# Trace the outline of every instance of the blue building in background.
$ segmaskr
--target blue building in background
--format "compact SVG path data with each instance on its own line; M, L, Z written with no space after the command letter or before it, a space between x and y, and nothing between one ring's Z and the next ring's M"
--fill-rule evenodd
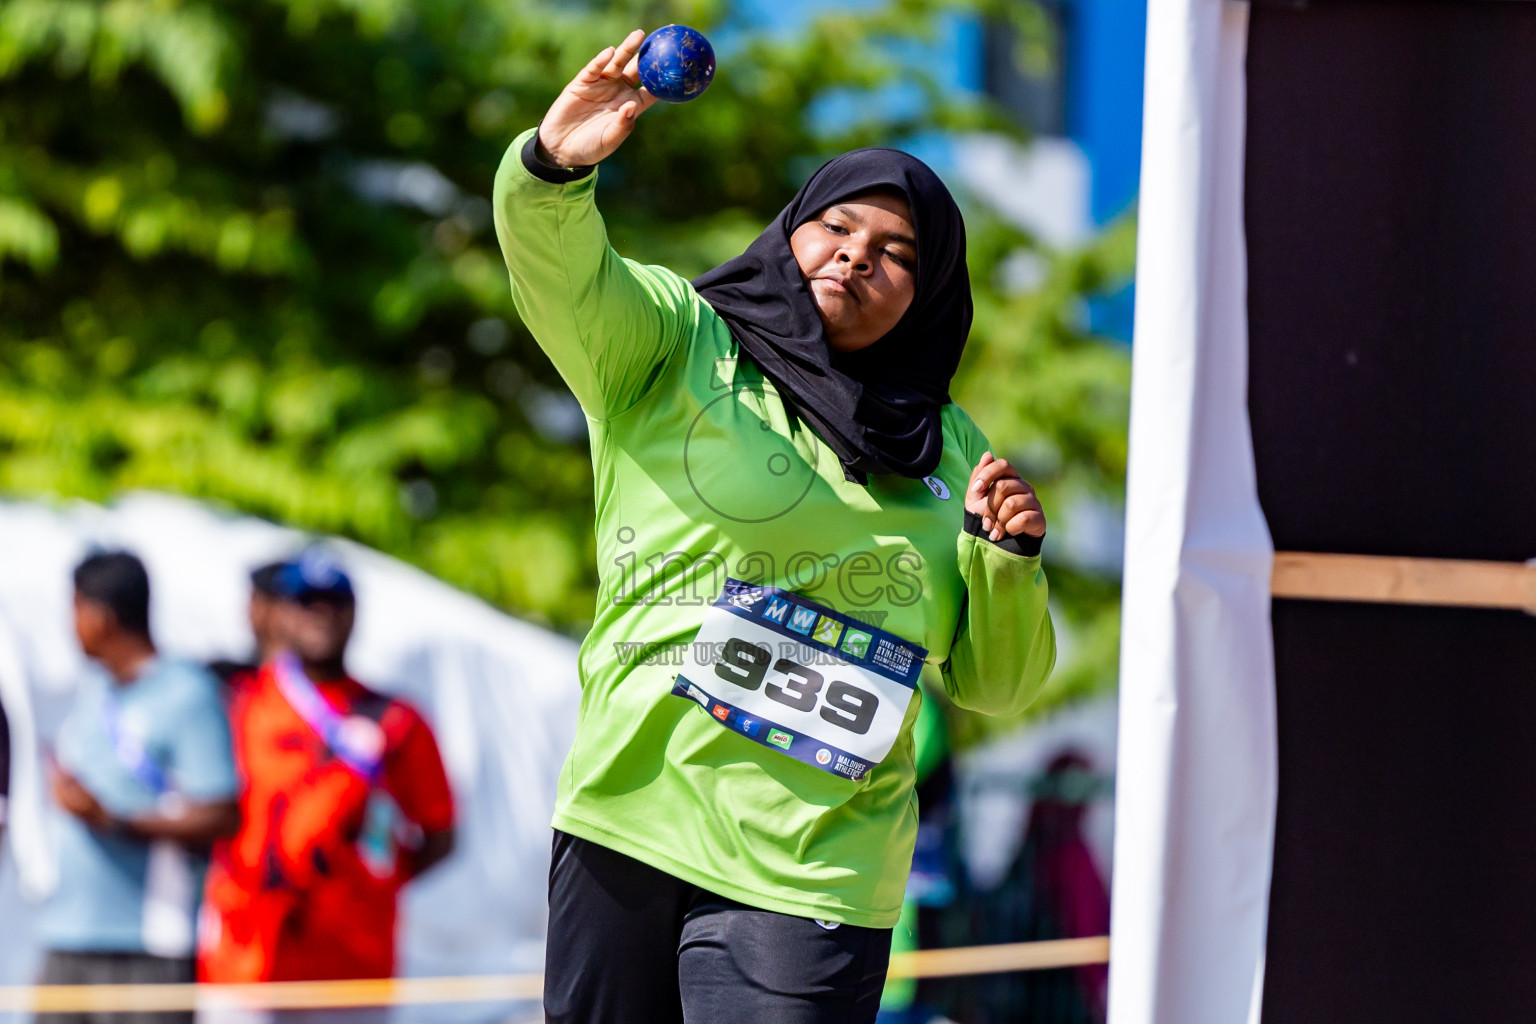
M1091 171L1089 216L1095 226L1103 225L1126 210L1138 193L1146 19L1146 0L1063 0L1052 4L1064 42L1064 114L1061 134L1082 148Z
M1132 207L1138 192L1147 0L1034 0L1053 27L1049 40L1022 47L1009 27L970 17L954 17L932 49L910 56L951 89L984 92L999 101L1033 137L1023 150L1002 139L953 139L920 152L1049 246L1057 249L1075 247ZM826 7L811 0L739 0L738 10L754 23L792 31ZM1129 286L1120 293L1090 302L1089 325L1099 333L1130 340L1132 293ZM853 100L835 98L817 115L834 119L855 113L844 105ZM893 95L888 101L899 105L905 98Z
M1052 25L1050 50L1030 60L1007 29L978 23L973 27L980 39L983 90L1001 102L1035 135L1029 156L1010 154L989 173L990 182L977 182L1005 212L1011 212L1050 244L1070 247L1130 209L1138 194L1147 0L1035 0ZM1097 333L1127 341L1131 340L1135 290L1130 283L1117 292L1089 300L1086 311L1087 326ZM971 47L955 53L961 63L970 60ZM1024 170L1023 181L1006 164ZM1009 210L1010 198L1019 209Z

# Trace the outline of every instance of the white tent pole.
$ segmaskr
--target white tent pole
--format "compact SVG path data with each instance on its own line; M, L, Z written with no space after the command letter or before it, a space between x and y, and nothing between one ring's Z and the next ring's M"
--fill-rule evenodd
M1269 593L1272 547L1258 504L1246 402L1247 341L1242 197L1247 7L1222 0L1151 0L1149 11L1129 465L1109 1017L1111 1024L1238 1024L1253 1015L1266 925L1276 786L1275 716Z

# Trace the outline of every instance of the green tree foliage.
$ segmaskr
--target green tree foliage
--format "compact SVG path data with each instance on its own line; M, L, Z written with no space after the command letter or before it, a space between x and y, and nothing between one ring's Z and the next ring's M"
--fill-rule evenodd
M490 222L491 177L506 146L594 52L635 25L697 24L722 43L721 70L709 95L685 108L656 108L602 174L600 202L620 251L692 275L740 251L821 159L850 146L943 130L1003 126L985 106L947 96L923 75L892 63L890 44L931 37L949 0L900 0L824 17L794 35L757 33L712 0L592 5L541 0L3 0L0 14L0 488L9 494L106 498L128 488L157 488L205 498L318 532L340 533L395 554L521 615L579 633L593 614L592 479L580 416L548 362L516 319ZM1037 481L1057 532L1072 529L1066 499L1117 500L1123 476L1126 356L1076 327L1079 297L1128 270L1127 231L1086 252L1048 260L1044 286L1010 291L1004 270L1032 241L976 209L971 219L978 318L956 396ZM1063 699L1113 679L1115 583L1053 564L1053 583L1077 650L1050 700ZM857 97L898 83L927 97L907 114L818 126L805 112L831 90Z

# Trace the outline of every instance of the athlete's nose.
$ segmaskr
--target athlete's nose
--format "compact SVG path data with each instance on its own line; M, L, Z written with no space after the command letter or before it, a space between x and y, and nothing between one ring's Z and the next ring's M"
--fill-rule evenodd
M837 257L838 263L851 264L854 271L862 274L870 272L872 265L869 255L867 246L850 241L840 248Z

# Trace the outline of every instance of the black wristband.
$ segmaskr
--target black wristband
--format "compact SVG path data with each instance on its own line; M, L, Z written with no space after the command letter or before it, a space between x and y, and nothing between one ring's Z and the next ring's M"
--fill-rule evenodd
M1005 533L1001 540L992 541L987 531L982 530L983 516L967 510L964 515L964 532L981 538L1010 553L1026 557L1032 557L1041 554L1044 535L1037 537L1024 533L1014 535Z
M554 184L564 184L580 180L593 172L593 165L567 168L545 162L538 154L538 134L537 129L528 139L521 151L521 160L526 170L536 178Z

